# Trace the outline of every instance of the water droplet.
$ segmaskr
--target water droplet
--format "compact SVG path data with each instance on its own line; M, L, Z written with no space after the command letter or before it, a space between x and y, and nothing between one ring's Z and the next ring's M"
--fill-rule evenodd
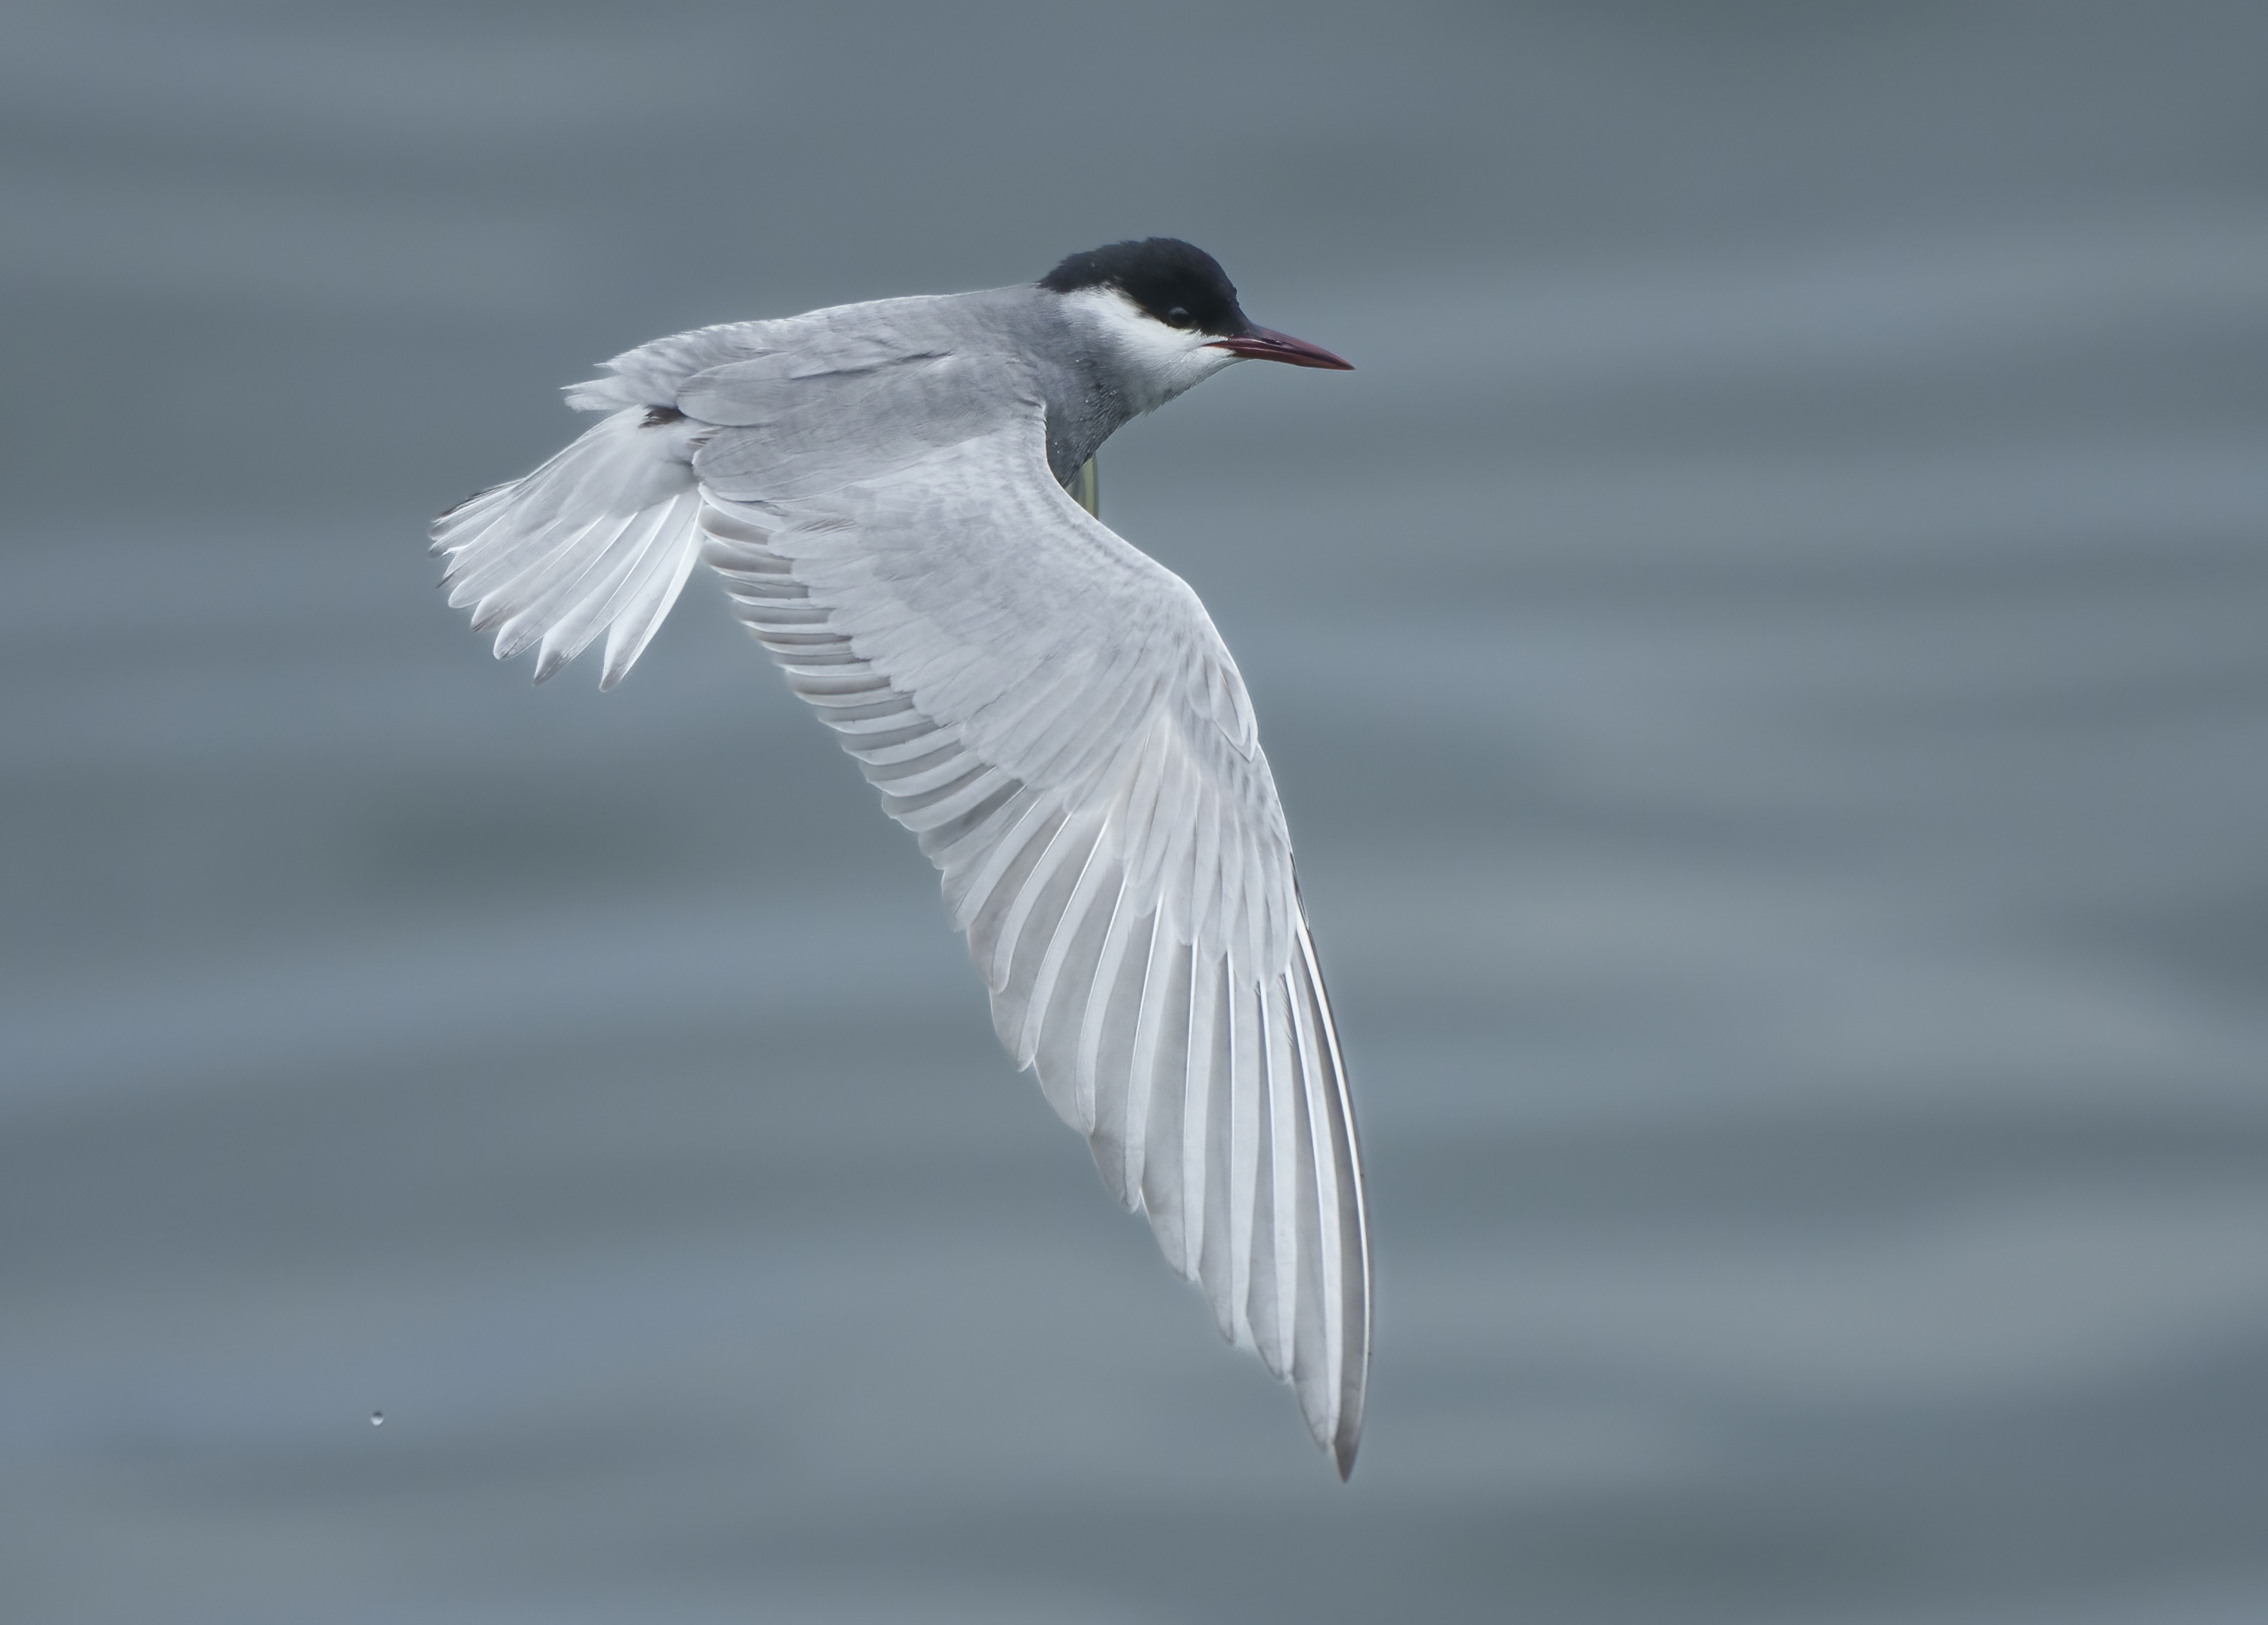
M379 1427L384 1424L385 1419L383 1411L374 1411L371 1414L370 1420L372 1427Z

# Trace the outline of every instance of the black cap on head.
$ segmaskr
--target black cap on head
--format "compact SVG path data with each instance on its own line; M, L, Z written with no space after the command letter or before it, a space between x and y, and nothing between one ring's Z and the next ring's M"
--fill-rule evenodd
M1060 294L1101 284L1120 290L1149 314L1167 324L1228 337L1253 330L1238 303L1236 291L1213 257L1188 242L1166 237L1119 242L1068 256L1038 284Z

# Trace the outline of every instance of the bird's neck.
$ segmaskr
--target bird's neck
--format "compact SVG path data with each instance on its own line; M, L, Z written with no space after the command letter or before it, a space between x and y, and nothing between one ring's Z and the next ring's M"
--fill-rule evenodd
M1045 397L1048 457L1051 472L1065 485L1112 433L1145 409L1130 399L1121 382L1091 360L1068 362L1042 358L1036 372Z

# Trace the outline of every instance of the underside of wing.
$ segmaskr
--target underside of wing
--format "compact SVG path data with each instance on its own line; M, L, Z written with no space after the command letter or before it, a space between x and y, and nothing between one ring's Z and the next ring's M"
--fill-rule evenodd
M917 835L987 984L1001 1040L1092 1147L1105 1181L1124 1203L1148 1215L1168 1261L1204 1288L1223 1331L1293 1384L1310 1430L1348 1471L1359 1437L1369 1341L1367 1254L1359 1159L1343 1060L1292 874L1289 840L1241 677L1187 586L1082 513L1049 475L1039 420L1021 415L948 444L921 447L875 476L791 489L765 478L762 452L720 428L699 449L706 558L722 574L739 615L866 772L891 816Z

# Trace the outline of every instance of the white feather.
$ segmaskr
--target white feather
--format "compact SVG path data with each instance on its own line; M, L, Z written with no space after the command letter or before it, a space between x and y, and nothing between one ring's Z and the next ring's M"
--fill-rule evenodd
M440 517L431 530L433 550L447 558L451 606L474 609L475 628L497 630L495 651L500 660L540 645L536 681L546 680L603 632L609 634L601 685L610 689L634 664L681 590L699 552L697 484L689 457L700 426L674 422L647 427L643 408L615 412L523 479L481 493Z

